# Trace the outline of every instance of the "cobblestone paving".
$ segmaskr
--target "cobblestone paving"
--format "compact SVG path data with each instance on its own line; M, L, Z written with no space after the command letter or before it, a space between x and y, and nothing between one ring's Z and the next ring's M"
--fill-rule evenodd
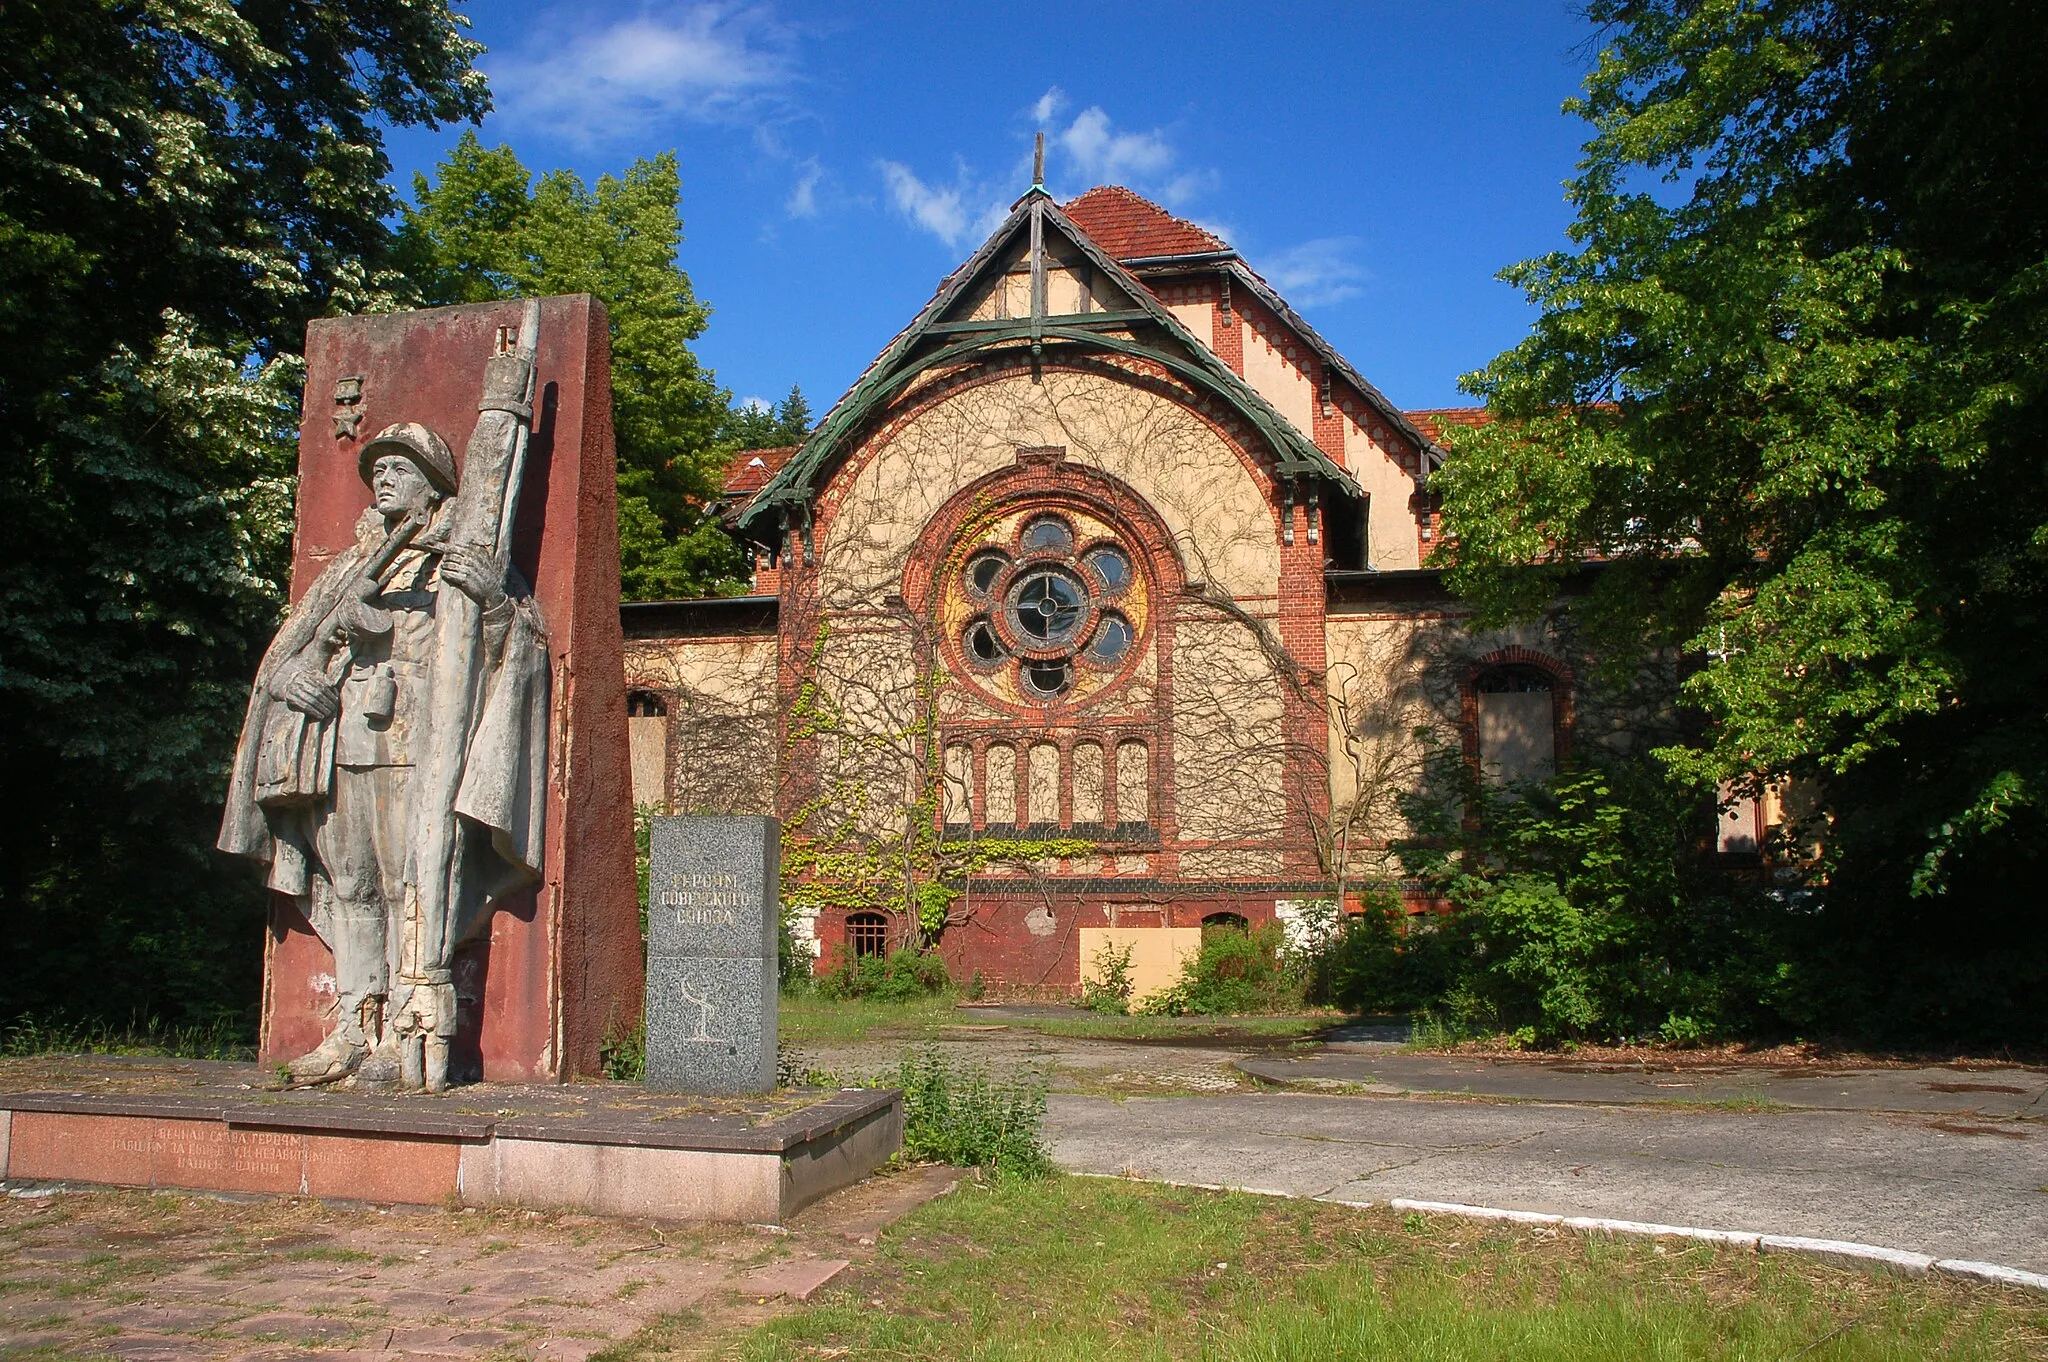
M870 1250L879 1228L951 1183L948 1170L919 1169L871 1180L812 1207L783 1231L737 1226L682 1226L512 1210L447 1211L349 1206L302 1199L237 1201L185 1194L17 1189L0 1202L0 1357L152 1359L487 1359L491 1362L579 1362L653 1327L661 1357L681 1354L784 1309Z

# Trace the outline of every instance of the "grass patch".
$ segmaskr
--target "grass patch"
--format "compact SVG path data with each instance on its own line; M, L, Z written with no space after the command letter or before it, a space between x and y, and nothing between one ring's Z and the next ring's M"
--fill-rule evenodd
M1345 1020L1341 1012L1321 1010L1270 1016L1217 1017L1213 1016L1105 1015L1074 1008L1070 1015L1024 1016L1009 1014L990 1017L975 1009L960 1009L951 995L936 995L896 1003L866 999L828 1000L813 994L783 994L778 1004L780 1038L790 1045L856 1044L878 1032L884 1038L937 1038L952 1028L999 1024L1011 1030L1077 1039L1226 1040L1237 1038L1290 1038L1311 1036Z
M1221 1359L1422 1358L1453 1362L1465 1359L1779 1359L1797 1355L1807 1362L2014 1359L2048 1356L2048 1306L2015 1292L1938 1279L1914 1281L1700 1245L1603 1239L1532 1229L1109 1180L1057 1177L973 1183L914 1212L888 1233L876 1262L816 1306L761 1325L733 1343L739 1356L761 1362L816 1358L1206 1358Z
M25 1014L0 1025L0 1056L22 1057L52 1054L83 1054L213 1060L246 1061L255 1059L255 1044L246 1023L223 1016L199 1025L167 1024L156 1018L134 1018L120 1025L97 1019L75 1019L60 1013Z
M813 994L783 994L778 1002L779 1036L786 1042L800 1046L805 1044L860 1043L876 1030L889 1035L928 1036L972 1018L957 1010L953 997L942 994L902 1001L879 1001L871 999L828 1000Z

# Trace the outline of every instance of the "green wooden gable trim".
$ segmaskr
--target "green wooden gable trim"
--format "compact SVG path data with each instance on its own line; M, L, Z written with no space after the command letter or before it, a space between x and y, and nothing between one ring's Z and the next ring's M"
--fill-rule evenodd
M1127 270L1103 252L1036 186L974 255L953 275L907 329L898 335L818 426L791 459L760 490L737 521L742 534L772 544L788 528L809 528L811 502L836 455L867 419L925 373L998 349L1014 351L1025 345L1034 364L1054 352L1105 352L1154 362L1199 393L1220 400L1264 437L1274 456L1274 472L1281 480L1316 479L1358 499L1364 494L1353 479L1195 337ZM1138 306L1111 312L1047 315L1043 232L1049 223ZM1020 232L1030 231L1032 315L1020 319L945 320L958 301L983 280Z

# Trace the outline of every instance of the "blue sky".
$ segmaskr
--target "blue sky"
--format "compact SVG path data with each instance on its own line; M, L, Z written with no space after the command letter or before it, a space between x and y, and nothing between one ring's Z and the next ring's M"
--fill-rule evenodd
M777 398L798 382L822 413L1028 185L1033 133L1048 134L1048 187L1063 200L1099 182L1121 182L1223 235L1396 403L1412 408L1466 403L1456 380L1523 335L1531 310L1494 275L1506 264L1565 244L1562 191L1586 128L1559 111L1591 61L1590 30L1564 0L1280 5L1071 3L704 4L491 0L468 5L497 103L480 135L512 146L532 170L571 167L588 178L671 147L680 154L686 239L681 261L714 315L697 351L738 397ZM400 130L389 146L401 183L436 163L460 130Z

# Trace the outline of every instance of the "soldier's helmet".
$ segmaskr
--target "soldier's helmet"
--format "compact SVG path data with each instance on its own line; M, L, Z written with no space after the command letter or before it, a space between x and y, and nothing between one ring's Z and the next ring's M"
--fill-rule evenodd
M430 483L446 495L454 494L457 486L457 471L450 449L442 439L422 424L415 422L401 422L387 426L363 446L359 458L359 474L366 484L370 483L374 466L379 459L393 454L407 457L419 467Z

